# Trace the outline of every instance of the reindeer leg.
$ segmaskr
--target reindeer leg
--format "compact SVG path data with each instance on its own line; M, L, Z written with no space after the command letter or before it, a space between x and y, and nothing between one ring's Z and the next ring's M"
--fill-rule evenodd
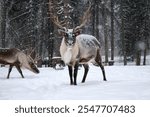
M106 81L107 81L106 78L104 66L103 67L101 57L98 49L97 51L97 55L95 59L95 60L100 67L102 71L103 76L103 80Z
M12 71L13 65L10 65L9 67L8 76L7 74L7 79L9 79L10 73Z
M103 78L104 81L108 81L106 79L105 71L104 67L101 62L97 62L101 69L102 70Z
M75 80L77 80L78 68L78 63L77 61L74 67L74 85L77 85L77 81Z
M89 65L87 64L83 64L85 71L84 70L84 75L82 81L82 83L84 83L86 79L86 77L88 73L89 69Z
M103 80L106 81L107 81L106 78L104 66L100 63L101 64L99 64L103 74Z
M19 73L21 74L22 78L24 78L22 71L23 70L21 70L19 65L16 65L16 67Z
M69 73L70 79L70 85L73 85L72 73L73 71L72 70L72 66L68 66Z

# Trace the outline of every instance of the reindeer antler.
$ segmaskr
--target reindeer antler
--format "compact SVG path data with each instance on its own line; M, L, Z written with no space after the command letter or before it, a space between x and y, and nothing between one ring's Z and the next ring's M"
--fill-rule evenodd
M65 30L66 28L61 25L63 24L59 21L58 16L54 16L53 14L52 21L53 23L61 29Z
M60 22L58 16L54 15L53 11L55 10L53 8L55 7L51 4L53 4L51 0L49 0L49 9L51 21L57 26L61 29L65 31L66 31L66 28L62 26L62 23L64 22ZM87 10L85 12L82 18L81 19L81 24L75 28L74 29L74 30L78 30L82 28L86 23L90 17L91 15L91 13L90 13L92 5L90 1L89 4L89 6Z
M61 22L59 21L58 16L56 16L52 13L53 11L54 6L51 4L53 4L51 0L49 0L49 6L50 18L53 23L60 28L60 29L65 30L65 27L63 27Z
M82 28L87 22L91 15L90 11L92 6L92 5L93 4L89 3L90 4L88 8L81 19L81 24L74 29L77 30L78 30Z
M39 54L35 56L34 61L35 63L40 60L41 60L41 56L40 58Z

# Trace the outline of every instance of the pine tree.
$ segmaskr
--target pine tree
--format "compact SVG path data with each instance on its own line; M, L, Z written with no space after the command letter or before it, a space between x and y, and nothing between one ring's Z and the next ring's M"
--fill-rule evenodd
M123 26L124 36L124 40L122 37L123 45L124 49L123 50L124 55L126 55L128 57L135 58L136 60L136 65L140 65L141 61L141 53L143 50L143 48L141 48L141 44L145 41L145 39L144 35L149 32L145 26L145 22L147 21L150 22L144 17L148 16L148 14L145 10L146 7L147 9L146 0L142 1L143 0L123 0L121 1L122 7L122 12L121 17L123 18L123 22L124 28ZM148 35L147 36L148 38Z

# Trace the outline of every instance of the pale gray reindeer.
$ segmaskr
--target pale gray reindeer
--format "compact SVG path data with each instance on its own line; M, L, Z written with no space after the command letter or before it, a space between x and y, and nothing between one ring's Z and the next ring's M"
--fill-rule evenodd
M99 42L94 36L86 34L80 34L80 29L85 25L87 21L90 16L89 14L91 8L91 4L86 11L83 16L81 25L80 25L73 29L68 29L65 27L63 27L58 19L58 17L53 15L52 21L61 29L58 31L62 32L63 36L63 37L60 48L60 52L62 59L66 65L68 65L69 74L70 78L70 84L73 85L77 85L77 81L78 65L82 63L85 69L84 74L82 81L82 83L84 83L86 79L89 70L89 66L88 63L92 63L95 65L100 66L103 76L103 80L106 81L105 70L103 64L102 66L102 61L100 53L100 44ZM73 79L74 76L74 81Z
M24 78L24 76L22 72L21 67L23 67L35 73L39 73L39 71L35 64L33 59L28 55L25 54L20 50L16 48L7 49L5 48L1 48L0 51L0 64L9 65L9 69L7 77L8 79L10 75L10 73L12 70L13 66L15 66L20 74L21 74L22 78Z

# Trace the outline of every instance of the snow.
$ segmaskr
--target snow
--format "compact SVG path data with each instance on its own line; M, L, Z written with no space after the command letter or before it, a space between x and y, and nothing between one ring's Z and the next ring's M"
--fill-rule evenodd
M108 81L103 81L102 74L100 68L90 65L90 69L85 83L81 83L83 72L83 68L80 68L78 75L78 84L79 85L75 86L69 84L69 79L68 70L66 66L65 69L61 70L56 70L52 68L39 68L40 70L40 74L35 74L27 70L23 69L23 72L25 77L23 80L20 75L14 67L10 75L10 79L6 79L8 68L9 67L0 67L0 99L3 100L18 100L22 99L29 100L65 100L117 100L146 100L150 99L150 66L105 66L106 75Z

